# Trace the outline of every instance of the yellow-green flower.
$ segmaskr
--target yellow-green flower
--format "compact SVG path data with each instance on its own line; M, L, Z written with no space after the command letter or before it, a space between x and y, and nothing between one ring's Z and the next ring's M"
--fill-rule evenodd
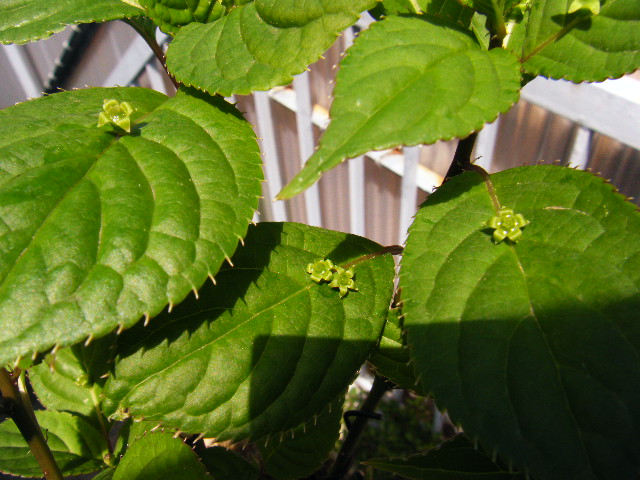
M333 276L334 265L330 260L320 259L315 262L308 264L307 271L310 275L311 279L320 284L323 281L330 281Z
M131 121L130 116L135 110L127 101L119 102L114 99L105 99L103 105L103 110L99 115L98 127L102 127L103 125L110 124L115 127L117 127L127 132L131 132Z
M332 281L329 284L330 287L339 289L341 299L348 293L348 290L352 290L356 291L358 290L355 285L355 281L353 279L354 273L352 269L348 269L346 270L339 266L335 266L335 272L333 275Z
M507 208L501 208L497 215L486 222L487 226L494 229L493 238L496 243L499 243L506 238L513 242L517 242L520 238L522 234L522 230L529 222L524 218L522 214L516 214L513 209Z

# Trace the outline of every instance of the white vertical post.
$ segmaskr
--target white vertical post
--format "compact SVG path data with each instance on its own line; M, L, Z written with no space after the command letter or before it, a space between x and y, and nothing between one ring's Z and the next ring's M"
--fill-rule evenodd
M350 218L350 227L351 233L362 236L365 236L365 204L364 200L365 196L364 185L364 156L360 156L349 161L348 165L349 181L349 196Z
M499 117L492 123L485 125L478 135L474 152L477 159L474 163L478 165L488 172L492 171L491 170L496 142L500 123L500 119Z
M592 131L582 126L579 126L573 142L572 148L568 162L569 166L583 170L587 168L589 162L590 152L590 147L592 135Z
M15 74L27 98L36 98L42 95L44 88L42 83L32 62L25 49L26 47L14 44L4 45L4 50Z
M296 96L296 121L300 159L303 167L307 160L313 154L315 145L313 133L311 92L308 72L306 71L301 74L294 77L293 85ZM304 192L305 200L307 223L313 226L322 226L319 191L317 182Z
M402 177L401 188L400 220L399 239L400 244L404 243L406 239L407 231L411 223L416 210L417 178L417 174L420 151L420 146L414 146L412 147L404 147L403 151L404 155L404 169Z
M282 180L277 150L270 104L270 100L267 92L256 92L253 94L257 120L257 126L260 134L265 166L267 200L271 200L282 188ZM287 221L287 216L284 201L275 201L272 203L273 221Z
M365 228L365 184L364 180L365 170L364 166L365 158L363 155L349 161L348 166L349 178L350 222L351 232L357 235L365 236ZM354 33L353 28L347 28L344 33L344 43L345 49L349 48L353 43L354 39Z

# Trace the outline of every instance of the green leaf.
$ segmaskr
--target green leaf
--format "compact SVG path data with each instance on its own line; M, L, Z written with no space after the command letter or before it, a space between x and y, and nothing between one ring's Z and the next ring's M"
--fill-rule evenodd
M313 184L323 173L345 160L368 152L403 145L426 144L455 137L465 137L505 111L518 99L520 86L520 67L515 57L502 49L484 50L470 32L433 18L391 16L374 24L357 39L342 62L336 81L335 99L331 108L332 121L321 140L319 148L307 162L304 168L279 194L279 198L290 198Z
M404 252L401 277L404 323L420 383L465 431L491 452L496 452L536 478L555 479L580 478L632 478L640 465L640 322L640 213L601 179L585 172L554 166L518 167L489 177L496 195L492 198L487 180L473 171L454 178L431 195L416 215ZM529 222L517 242L495 242L486 222L496 215L497 206L512 208Z
M406 343L406 338L401 325L399 316L400 312L399 309L390 309L388 317L379 344L373 352L369 359L372 367L376 374L387 379L399 387L413 391L420 395L424 395L415 376L412 365L410 365L410 355L409 348Z
M140 325L120 337L120 353L113 373L105 386L105 411L117 418L126 415L157 421L190 433L202 433L220 439L257 439L293 428L319 413L349 385L379 337L391 297L394 269L390 255L365 255L380 251L381 246L360 237L297 224L262 223L250 229L245 241L232 260L235 267L222 269L216 278L218 286L207 284L200 292L200 301L187 300L170 314L164 314L145 328ZM317 283L310 278L306 267L319 258L330 258L335 265L346 266L346 262L359 262L351 265L358 291L350 291L343 297L327 283Z
M167 50L167 66L179 82L212 93L216 92L226 96L234 94L248 94L256 90L264 90L291 82L293 75L300 73L321 56L343 30L358 20L359 13L376 4L375 0L340 1L322 0L307 3L315 7L309 10L298 7L289 11L280 7L290 2L271 0L260 3L260 7L277 21L296 25L281 27L262 18L255 2L234 9L226 16L215 22L206 24L193 23L182 28Z
M206 449L200 453L201 461L216 480L258 480L259 474L258 470L251 464L241 456L221 446L214 446Z
M490 459L485 453L475 448L464 436L460 435L425 453L413 455L406 458L371 459L362 463L384 471L390 472L408 478L418 480L472 480L476 479L489 480L524 480L524 475L517 473L510 473Z
M104 380L99 377L106 372L114 352L111 347L115 347L115 335L109 335L97 340L87 347L82 344L60 350L54 355L48 355L45 361L29 369L29 380L40 403L47 408L60 411L68 411L78 414L90 420L94 425L99 426L100 404L99 397ZM96 366L96 360L102 364Z
M105 440L95 428L81 418L65 412L47 411L36 411L36 417L42 429L48 444L59 467L64 475L75 475L93 472L104 466L102 461L103 455L107 453ZM26 477L42 477L42 471L22 436L12 420L7 420L0 424L0 471L14 475Z
M636 0L614 0L603 2L598 15L591 15L588 9L581 9L573 13L567 13L573 1L541 0L534 2L528 17L528 21L519 23L514 29L514 41L510 45L521 58L527 72L558 79L563 78L574 82L595 81L602 81L608 78L616 78L640 68L640 3Z
M341 395L340 400L332 405L315 419L285 434L283 439L263 445L258 444L262 453L265 468L267 473L278 480L294 480L308 477L320 467L333 449L339 437L342 414L342 406L345 395Z
M177 2L174 0L140 0L143 6L146 14L156 23L163 32L175 36L179 29L183 26L193 22L208 23L219 19L227 12L227 8L222 4L221 0L199 0L195 2Z
M129 447L138 439L155 430L158 426L157 422L135 421L130 418L123 422L118 434L118 438L114 450L114 455L117 461L124 455ZM175 434L175 430L170 433Z
M253 131L237 110L222 99L182 90L173 99L142 88L115 88L65 92L18 105L0 112L0 330L4 332L0 344L0 365L58 346L67 346L135 324L142 315L152 317L168 305L178 303L191 291L200 287L208 275L213 276L244 235L260 194L261 162ZM104 98L129 102L134 108L132 134L121 136L110 126L96 127Z
M154 432L139 439L133 443L118 465L112 477L113 480L156 480L160 478L165 478L175 480L211 480L204 467L198 460L191 448L183 443L182 439L174 437L172 433Z
M103 470L94 477L93 476L93 480L112 480L113 476L115 472L115 468L108 468L104 470Z
M3 0L0 4L0 43L6 44L11 43L20 44L45 38L64 29L65 25L96 22L103 22L142 15L143 11L130 5L121 0Z

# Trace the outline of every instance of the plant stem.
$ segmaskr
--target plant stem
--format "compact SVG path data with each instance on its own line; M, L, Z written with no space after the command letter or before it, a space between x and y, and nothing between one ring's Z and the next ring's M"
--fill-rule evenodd
M357 416L350 428L346 438L330 471L329 478L336 479L343 478L346 474L353 461L353 456L362 434L369 420L367 416ZM391 384L383 378L375 376L372 387L367 396L360 410L369 413L373 413L377 405L387 391L391 389Z
M477 137L477 133L473 133L465 138L460 140L458 144L451 164L445 178L445 182L450 178L460 174L469 169L472 164L471 160L471 156L475 143Z
M134 19L123 19L123 21L131 26L145 41L147 43L158 60L176 89L179 89L180 85L170 73L166 65L166 58L163 50L156 41L155 36L150 33L142 24Z
M4 368L0 368L0 392L2 395L4 405L25 440L43 472L46 480L63 480L63 477L55 460L52 453L47 444L39 425L35 420L35 415L30 403L24 401L17 385L17 379Z

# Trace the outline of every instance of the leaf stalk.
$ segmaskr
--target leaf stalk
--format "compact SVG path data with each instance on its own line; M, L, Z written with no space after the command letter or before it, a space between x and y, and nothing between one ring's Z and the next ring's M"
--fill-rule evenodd
M19 379L15 377L4 368L0 368L0 393L2 396L4 406L25 440L43 472L46 480L63 480L62 474L45 439L41 429L36 420L34 412L30 401L25 399L26 392L21 392L18 386Z
M146 42L162 66L167 75L176 89L179 89L180 85L169 71L166 65L166 57L163 50L157 42L154 35L140 22L133 18L129 19L123 19L123 21L132 27Z
M345 477L353 461L353 456L370 417L366 416L358 416L351 425L346 438L330 471L328 479L340 479ZM373 413L376 407L386 392L391 389L392 384L381 377L375 376L372 387L367 396L360 410L367 413Z

